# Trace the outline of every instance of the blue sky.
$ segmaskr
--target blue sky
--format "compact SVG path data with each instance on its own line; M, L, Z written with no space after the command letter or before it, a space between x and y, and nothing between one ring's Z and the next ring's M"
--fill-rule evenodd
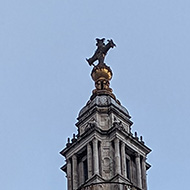
M134 122L133 131L137 131L139 135L143 135L145 142L153 151L148 157L148 162L153 166L148 172L148 183L149 189L157 190L164 189L189 189L189 175L190 167L189 163L190 151L189 147L190 141L189 137L190 131L190 100L190 74L190 0L125 0L115 1L109 0L99 1L83 0L79 1L67 0L7 0L0 2L0 149L1 153L0 160L0 188L4 190L39 190L66 189L66 182L65 175L59 168L64 164L64 158L59 155L59 151L65 147L66 139L76 132L75 124L79 110L86 104L94 87L90 75L91 69L85 60L91 56L95 49L95 37L112 38L117 45L106 58L106 63L110 65L114 74L111 85L115 95L129 111Z

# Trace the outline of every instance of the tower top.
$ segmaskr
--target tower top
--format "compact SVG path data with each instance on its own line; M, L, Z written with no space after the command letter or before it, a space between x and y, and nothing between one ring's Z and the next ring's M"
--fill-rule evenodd
M147 190L146 171L151 167L146 161L147 156L151 150L144 143L142 136L139 138L136 132L133 136L131 129L133 123L127 109L121 105L112 92L112 89L109 87L112 74L111 68L104 63L105 56L110 48L116 47L112 40L108 40L107 44L104 43L104 38L96 40L97 49L92 57L87 60L90 66L94 66L90 75L95 83L95 88L92 92L90 99L84 107L80 111L77 120L76 126L78 129L77 135L73 134L73 139L69 138L65 148L60 152L66 159L66 164L61 169L67 173L68 186L67 190L109 190ZM98 61L96 65L93 62Z
M105 39L105 38L100 39L96 38L97 43L96 44L97 48L94 54L91 58L87 59L86 59L90 66L92 65L94 66L92 72L91 71L91 76L95 84L96 89L93 90L92 95L90 99L92 100L97 95L109 95L116 100L116 99L113 93L112 94L112 90L109 86L110 84L109 82L111 79L113 75L111 68L104 63L104 60L106 55L110 48L114 48L116 46L112 39L110 40L106 40L109 42L106 44L104 43ZM93 62L98 61L98 63L96 66ZM117 101L118 103L120 102L118 101Z

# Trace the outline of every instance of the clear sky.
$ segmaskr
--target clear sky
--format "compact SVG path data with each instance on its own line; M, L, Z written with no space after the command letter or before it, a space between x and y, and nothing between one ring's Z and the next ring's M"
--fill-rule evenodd
M109 52L105 61L111 67L114 74L111 85L115 95L129 111L134 123L132 132L137 131L139 135L143 135L145 142L153 150L148 157L148 161L152 166L148 173L148 185L150 190L170 189L174 190L189 189L190 167L189 161L190 157L190 84L190 0L184 0L98 0L94 1L88 0L1 0L0 5L0 153L0 190L66 190L66 182L65 175L59 168L64 164L64 158L59 155L59 151L65 147L66 139L76 132L75 122L79 111L88 101L94 86L90 76L91 68L84 59L91 56L95 49L95 37L112 38L118 46Z

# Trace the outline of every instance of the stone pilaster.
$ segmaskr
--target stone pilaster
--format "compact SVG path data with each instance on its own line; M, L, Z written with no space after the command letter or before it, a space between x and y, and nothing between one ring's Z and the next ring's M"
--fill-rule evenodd
M78 182L79 186L84 182L84 175L83 166L83 162L81 161L78 165L78 169L80 173L80 175L78 175L78 179L79 183Z
M71 162L68 158L67 163L67 178L68 190L72 190L72 184L71 171L72 173L71 168Z
M93 154L94 168L94 174L99 174L99 162L98 147L98 140L97 139L93 139Z
M146 159L147 158L143 157L142 162L142 182L143 190L147 190L147 186L146 173Z
M140 158L140 154L136 153L135 157L136 155L135 159L137 172L137 186L140 188L142 188L142 180L141 169Z
M92 175L92 149L90 144L88 142L87 149L87 156L88 170L88 177L89 179Z
M76 190L78 187L78 172L77 161L77 157L78 156L74 155L72 157L72 167L73 165L72 169L73 183L73 190Z
M115 173L117 174L121 174L121 168L120 155L119 140L118 138L115 138L114 142L115 148Z
M127 175L126 170L126 161L125 148L125 144L123 141L121 144L121 155L122 169L122 174L124 177L128 177L127 176L126 173Z

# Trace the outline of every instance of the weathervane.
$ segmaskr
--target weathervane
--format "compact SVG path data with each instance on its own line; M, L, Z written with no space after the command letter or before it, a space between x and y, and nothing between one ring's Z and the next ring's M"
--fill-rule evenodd
M88 59L86 59L90 66L92 65L95 66L94 63L94 62L98 60L98 64L96 65L101 66L103 66L105 64L104 61L105 57L107 53L110 48L114 48L116 46L113 41L111 38L111 40L107 40L108 42L105 46L104 40L105 42L105 38L100 39L96 38L97 44L96 42L97 49L92 57Z
M106 44L104 43L105 39L105 38L100 39L96 38L97 43L96 44L97 48L94 54L91 58L87 59L86 59L90 66L92 65L94 66L92 70L91 75L92 78L95 83L95 88L92 92L92 95L90 99L91 100L98 95L108 95L115 99L118 104L120 104L118 100L116 100L116 98L114 94L113 95L112 90L110 87L110 81L112 78L113 74L111 68L104 63L104 60L107 53L110 48L114 48L116 46L111 38L111 40L106 40L109 42ZM93 62L98 61L98 63L96 66Z

